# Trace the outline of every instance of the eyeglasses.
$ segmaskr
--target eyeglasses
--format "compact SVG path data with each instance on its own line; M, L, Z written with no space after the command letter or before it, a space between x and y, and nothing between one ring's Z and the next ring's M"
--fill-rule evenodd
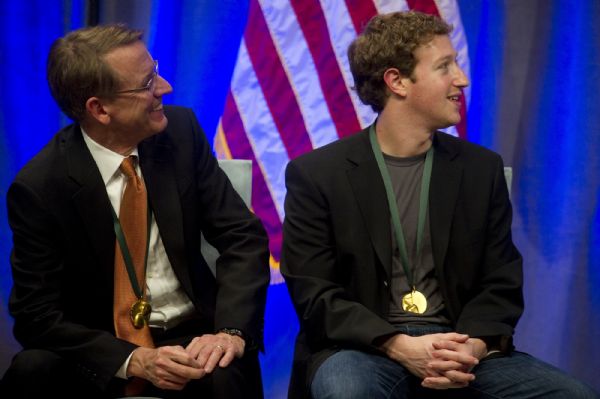
M153 92L155 88L156 84L157 77L159 73L158 60L154 60L154 68L152 76L149 80L146 85L137 88L117 91L116 90L115 94L134 93L140 92L147 91Z

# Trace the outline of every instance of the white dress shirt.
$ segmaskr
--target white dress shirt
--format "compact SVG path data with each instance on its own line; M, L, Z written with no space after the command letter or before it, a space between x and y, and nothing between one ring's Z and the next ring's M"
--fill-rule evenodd
M152 307L149 326L168 329L191 316L194 310L194 306L184 291L174 272L166 253L153 212L151 216L149 246L146 275L146 295ZM105 185L109 199L117 216L119 213L121 200L126 184L126 176L118 169L125 157L102 146L89 137L82 128L84 140L99 170ZM129 357L117 375L124 378ZM135 163L136 173L143 179L139 163ZM130 155L138 156L138 151L136 147Z

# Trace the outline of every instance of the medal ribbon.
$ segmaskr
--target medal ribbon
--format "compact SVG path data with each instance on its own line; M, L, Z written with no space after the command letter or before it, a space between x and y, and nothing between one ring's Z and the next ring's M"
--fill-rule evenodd
M116 237L120 247L124 262L125 263L129 279L135 294L138 299L143 299L144 291L139 285L132 259L130 254L122 228L114 209L111 207L113 219L113 225ZM147 270L147 262L148 258L151 224L151 214L150 205L147 208L147 230L146 251L144 261L144 270Z
M402 264L410 288L415 291L414 278L409 266L407 247L400 220L396 198L394 193L390 176L384 160L382 152L376 137L375 128L375 123L373 123L370 128L369 132L371 147L384 183L385 188L395 234L397 246L399 250ZM430 185L433 160L433 145L427 152L423 171L419 201L419 209L417 229L417 258L419 258L423 243L422 243L424 232L426 213L428 206L429 189Z

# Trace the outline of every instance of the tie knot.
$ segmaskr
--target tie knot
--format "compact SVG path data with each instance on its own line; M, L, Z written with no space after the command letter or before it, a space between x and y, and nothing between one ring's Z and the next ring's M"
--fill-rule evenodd
M129 178L133 178L137 175L135 171L135 162L137 158L137 157L133 155L123 159L123 160L120 166L121 171Z

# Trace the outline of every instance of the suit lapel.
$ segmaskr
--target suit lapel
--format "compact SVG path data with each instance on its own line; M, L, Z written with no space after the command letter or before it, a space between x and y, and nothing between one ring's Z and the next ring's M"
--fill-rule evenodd
M149 200L167 255L176 274L184 289L189 293L193 292L190 280L186 270L185 247L183 232L183 220L180 199L181 195L177 183L177 177L174 167L174 163L169 145L161 142L157 136L153 136L138 145L140 156L140 165L146 186Z
M88 235L95 254L96 259L100 259L98 264L106 266L111 276L114 260L115 238L110 208L111 206L102 177L90 152L85 144L82 134L78 125L74 125L69 131L65 132L65 137L61 144L67 160L68 175L79 187L72 198L74 205L78 212Z
M347 158L352 167L346 172L355 197L360 209L362 217L373 246L388 278L391 276L391 234L390 215L387 203L384 185L368 140L368 130L364 130L357 139L348 152Z
M114 261L115 238L111 212L111 206L102 177L83 139L79 126L76 125L67 132L61 144L66 155L69 177L80 187L73 196L74 205L82 220L99 264L107 266L107 273L112 276ZM185 256L181 207L179 201L180 195L178 189L171 153L166 145L158 144L155 136L141 143L139 147L141 169L147 188L149 199L167 254L177 276L188 293L192 292L190 280L185 271Z
M463 169L462 163L458 157L458 150L443 135L436 133L434 140L434 145L435 151L430 190L429 197L429 204L430 225L434 262L438 273L442 273L444 261L448 245L451 225L461 182ZM442 274L437 274L442 278Z

